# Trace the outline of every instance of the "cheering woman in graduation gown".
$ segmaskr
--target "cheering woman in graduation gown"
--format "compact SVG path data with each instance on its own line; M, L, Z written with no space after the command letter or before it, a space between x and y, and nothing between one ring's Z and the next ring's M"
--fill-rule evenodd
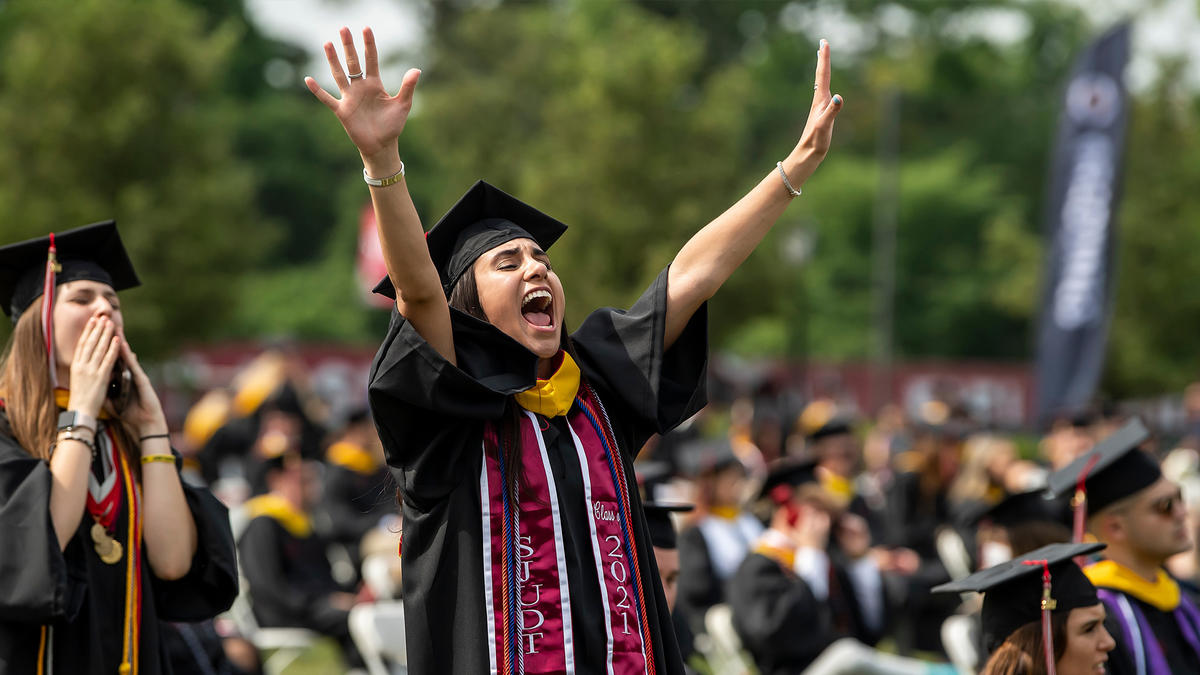
M652 433L672 428L703 405L707 352L705 302L749 255L826 154L841 99L829 93L829 47L822 42L809 120L797 147L739 202L698 232L628 311L603 309L589 315L571 336L564 331L565 294L546 252L566 226L484 183L477 183L426 236L406 188L397 142L410 110L419 71L409 70L394 97L383 88L373 34L364 29L365 54L361 62L349 30L341 29L345 68L330 42L324 48L341 98L335 98L308 78L309 89L336 114L363 158L389 277L376 289L396 298L396 311L371 371L369 402L402 494L405 525L402 550L409 669L414 673L683 672L631 467L634 455Z
M0 248L0 301L15 323L0 369L0 571L0 673L151 674L170 672L160 643L159 620L195 621L211 617L230 606L237 592L236 564L226 509L208 493L183 485L167 436L167 425L155 392L124 336L121 308L115 292L139 283L111 221Z

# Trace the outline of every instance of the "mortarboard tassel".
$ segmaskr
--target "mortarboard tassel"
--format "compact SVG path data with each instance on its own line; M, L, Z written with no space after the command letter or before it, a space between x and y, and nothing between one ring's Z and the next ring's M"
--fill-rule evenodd
M46 346L52 391L58 387L53 335L53 319L54 293L56 286L56 274L62 269L57 260L56 251L55 236L52 231L49 235L49 244L43 290L43 299L41 311L41 326Z
M1048 675L1056 675L1051 617L1051 611L1056 608L1056 602L1051 595L1051 577L1048 565L1048 560L1027 560L1022 563L1026 565L1041 565L1043 569L1043 589L1041 601L1042 626L1046 671Z
M1077 479L1076 490L1072 502L1074 513L1073 543L1082 543L1084 534L1087 511L1086 480L1096 463L1100 457L1100 453L1094 453L1085 465ZM1083 566L1083 560L1077 560L1081 567Z

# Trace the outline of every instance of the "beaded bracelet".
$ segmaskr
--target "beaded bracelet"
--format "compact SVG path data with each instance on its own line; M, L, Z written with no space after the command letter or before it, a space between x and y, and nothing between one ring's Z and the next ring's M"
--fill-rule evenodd
M75 435L72 431L61 431L58 435L52 449L56 448L59 442L67 440L73 440L81 443L88 447L93 457L97 454L95 441L84 436Z

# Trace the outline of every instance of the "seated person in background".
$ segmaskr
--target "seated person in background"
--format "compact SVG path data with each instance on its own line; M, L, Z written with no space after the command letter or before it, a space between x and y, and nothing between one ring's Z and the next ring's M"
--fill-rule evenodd
M963 524L968 532L974 529L975 551L979 569L990 567L1051 543L1062 543L1071 541L1071 516L1069 504L1062 498L1048 498L1043 489L1009 495L989 508L965 514Z
M318 490L313 468L296 453L289 451L264 461L264 476L269 491L246 502L245 507L248 522L238 542L239 558L246 581L255 618L262 627L302 627L338 639L349 662L360 660L349 636L348 615L356 597L339 586L333 577L326 553L327 541L313 530L309 511Z
M165 658L170 662L172 675L261 675L262 669L258 652L253 644L238 635L223 635L216 621L209 620L193 623L161 622Z
M747 483L746 469L734 453L729 439L693 441L681 453L695 482L697 513L695 524L683 530L679 539L679 556L678 611L696 634L705 633L704 616L709 608L726 600L725 586L764 529L759 519L742 509Z
M374 528L380 525L381 519L393 516L398 508L395 489L396 485L384 460L383 448L366 407L361 406L350 413L341 431L326 452L327 462L322 507L329 520L328 536L336 543L345 547L356 569L361 565L363 557L359 550L363 537Z
M694 637L686 622L674 610L680 571L680 557L677 545L677 536L671 513L684 513L692 511L694 506L686 504L666 504L647 501L643 505L656 562L668 607L671 611L681 655L686 665L694 651Z
M764 674L798 673L810 665L825 649L841 638L851 638L871 646L881 637L885 621L883 589L878 567L869 552L869 534L864 520L854 515L847 527L814 474L815 463L787 460L773 467L761 492L774 505L769 525L729 582L728 595L734 625L744 645ZM831 530L842 554L830 555Z
M1058 495L1074 494L1082 478L1084 490L1079 508L1086 508L1088 530L1107 546L1103 560L1084 569L1107 609L1106 627L1117 642L1109 663L1109 672L1119 674L1200 673L1200 609L1188 592L1162 567L1167 559L1194 546L1179 486L1163 477L1156 457L1140 449L1150 436L1140 421L1133 420L1065 467L1051 475L1049 490Z

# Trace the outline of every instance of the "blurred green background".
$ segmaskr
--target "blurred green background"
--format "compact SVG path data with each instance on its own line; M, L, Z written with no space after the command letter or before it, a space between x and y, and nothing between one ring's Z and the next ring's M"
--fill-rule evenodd
M862 2L703 1L393 2L416 20L417 40L400 40L375 26L394 90L407 66L423 68L414 115L400 141L411 190L428 227L475 180L482 177L574 226L552 252L577 322L592 306L628 304L689 236L763 177L794 145L808 111L817 40L831 38L834 90L846 98L830 156L758 251L712 303L713 346L739 354L836 361L863 360L872 355L873 229L882 209L896 214L894 358L1029 360L1042 264L1041 215L1060 89L1076 52L1120 15L1120 2L1098 17L1089 3L1060 0ZM372 345L382 334L387 312L365 306L354 270L360 212L368 198L356 153L333 116L306 91L300 77L325 70L314 58L321 46L268 36L262 17L289 4L224 0L11 0L0 4L0 225L6 243L115 216L145 284L125 295L130 342L150 358L164 358L185 344L273 336ZM1154 35L1135 32L1138 59L1118 224L1119 279L1104 388L1110 396L1129 397L1180 389L1199 374L1200 271L1200 96L1186 51L1141 49ZM316 2L333 15L360 2ZM1124 3L1159 10L1180 2Z

